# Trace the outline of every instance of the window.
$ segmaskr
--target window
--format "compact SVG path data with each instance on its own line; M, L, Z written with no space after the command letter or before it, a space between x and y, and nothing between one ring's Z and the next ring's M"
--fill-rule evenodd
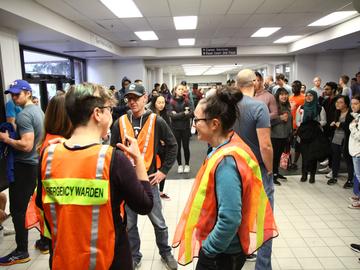
M70 59L43 53L25 50L23 52L25 71L25 73L36 74L64 75L67 77L71 77L71 70Z

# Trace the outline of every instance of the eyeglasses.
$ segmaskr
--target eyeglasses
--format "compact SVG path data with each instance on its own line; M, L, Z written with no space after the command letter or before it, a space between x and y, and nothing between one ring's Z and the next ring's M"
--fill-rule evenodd
M101 109L105 109L105 108L109 110L110 114L111 112L112 114L113 110L112 106L100 106L97 108Z
M200 118L194 117L193 120L195 125L200 121L202 121L200 120L206 121L211 119L205 118Z

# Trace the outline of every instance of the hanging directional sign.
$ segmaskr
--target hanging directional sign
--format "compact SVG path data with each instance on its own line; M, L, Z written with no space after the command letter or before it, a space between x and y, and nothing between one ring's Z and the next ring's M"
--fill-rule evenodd
M237 55L237 47L218 47L216 48L202 48L202 54L203 56L220 55Z

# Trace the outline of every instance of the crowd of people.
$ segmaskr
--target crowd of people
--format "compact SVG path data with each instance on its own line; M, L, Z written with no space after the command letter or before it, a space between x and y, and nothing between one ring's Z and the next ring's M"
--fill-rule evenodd
M274 186L286 182L285 170L295 170L300 156L302 160L300 181L315 184L317 171L326 173L328 186L338 183L341 160L345 160L347 176L344 188L354 188L349 208L360 209L359 181L360 177L360 71L356 75L351 86L347 85L350 79L345 75L341 76L338 83L329 81L323 85L320 77L313 78L314 86L308 88L297 79L290 84L282 73L275 78L244 68L224 86L219 85L205 92L195 83L191 91L185 80L170 90L165 83L156 83L153 90L146 89L140 80L131 81L127 76L122 79L120 90L91 83L73 85L65 91L60 91L50 101L45 114L35 104L30 85L25 80L17 80L4 92L11 95L11 101L6 106L8 123L0 133L0 143L8 147L13 156L8 169L10 211L15 230L16 249L0 259L0 266L29 262L30 258L28 251L28 220L36 219L41 236L34 246L44 253L50 252L50 269L81 269L85 266L94 269L137 269L141 264L142 257L137 214L148 216L154 229L156 243L162 260L168 269L177 269L178 265L190 263L195 256L199 258L196 269L242 269L246 259L256 261L255 270L271 269L272 240L278 233L273 213L274 203ZM190 138L192 133L209 145L208 153L196 177L188 200L178 224L171 245L165 218L162 211L162 199L171 199L164 191L165 180L169 171L177 160L177 173L185 174L197 169L190 167ZM5 213L6 196L0 192L0 225L9 215ZM172 248L179 247L178 260L173 257ZM351 248L360 251L360 245L352 243ZM31 201L36 211L30 212Z

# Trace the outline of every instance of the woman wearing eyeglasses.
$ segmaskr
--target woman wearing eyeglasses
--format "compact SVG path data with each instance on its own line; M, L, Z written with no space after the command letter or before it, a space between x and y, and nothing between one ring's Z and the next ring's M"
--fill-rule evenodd
M241 269L246 259L246 254L250 254L260 247L262 243L277 235L276 227L273 216L272 210L262 184L260 168L254 155L250 149L232 129L237 113L236 105L242 98L242 93L232 88L225 88L217 91L216 95L200 100L194 112L194 124L198 133L198 139L207 142L212 147L212 151L208 154L196 177L191 193L176 230L173 243L174 247L179 246L179 253L178 262L183 265L190 263L194 257L199 257L196 270ZM256 233L258 228L268 228L260 233Z

